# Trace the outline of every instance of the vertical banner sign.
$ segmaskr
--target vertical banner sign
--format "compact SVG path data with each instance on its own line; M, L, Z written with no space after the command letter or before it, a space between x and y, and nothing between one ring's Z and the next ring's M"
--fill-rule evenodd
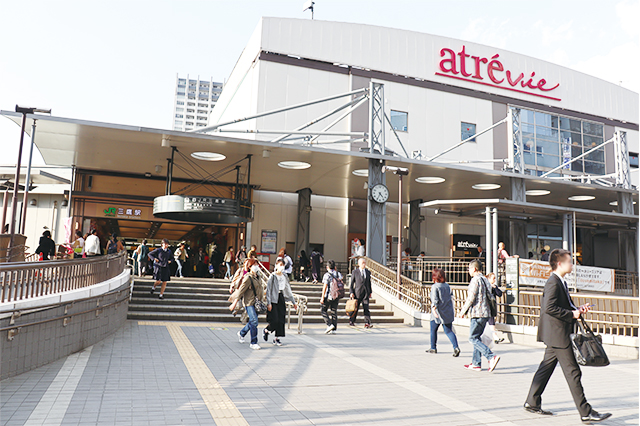
M273 230L262 230L261 235L261 253L276 254L277 252L277 231Z

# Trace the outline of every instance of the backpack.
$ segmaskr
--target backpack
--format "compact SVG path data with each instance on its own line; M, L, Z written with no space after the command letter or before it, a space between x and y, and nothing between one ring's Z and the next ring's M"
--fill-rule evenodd
M111 242L107 250L107 253L110 254L116 254L117 252L117 242Z
M491 285L485 277L482 277L481 281L482 281L485 288L485 295L489 309L491 317L494 318L497 316L497 302L495 297L491 289Z
M342 279L335 275L331 274L331 278L332 280L330 284L330 296L332 300L338 300L345 296L345 287Z

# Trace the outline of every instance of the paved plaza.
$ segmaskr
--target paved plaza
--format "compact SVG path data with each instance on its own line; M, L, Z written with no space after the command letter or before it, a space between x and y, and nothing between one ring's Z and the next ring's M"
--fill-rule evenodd
M462 356L453 359L450 345L443 333L439 337L439 354L426 354L429 336L427 329L405 326L380 326L372 329L341 327L336 335L325 335L321 326L307 326L304 335L290 334L284 339L285 347L275 347L260 340L263 350L255 351L237 341L238 324L184 323L128 321L124 327L105 340L83 351L37 369L1 382L0 425L396 425L569 425L581 423L559 365L544 396L544 407L557 413L552 418L526 413L522 407L532 376L542 356L542 349L510 344L500 344L494 350L503 357L494 373L482 372L465 371L461 365L470 362L471 345L461 337ZM611 411L614 415L605 425L638 425L638 361L613 359L609 368L583 368L583 382L588 399L597 411Z

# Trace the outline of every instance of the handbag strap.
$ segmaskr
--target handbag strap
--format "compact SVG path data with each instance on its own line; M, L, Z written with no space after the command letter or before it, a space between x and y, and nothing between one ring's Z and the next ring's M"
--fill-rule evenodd
M594 334L593 332L582 316L580 317L580 321L578 322L579 326L582 330L583 334L589 334L593 336Z

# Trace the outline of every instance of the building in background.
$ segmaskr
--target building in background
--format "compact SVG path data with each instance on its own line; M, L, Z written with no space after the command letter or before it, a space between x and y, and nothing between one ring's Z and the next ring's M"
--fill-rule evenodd
M173 121L172 130L188 131L198 127L205 127L208 117L214 107L223 88L223 83L202 79L198 76L195 78L188 76L181 78L177 73L174 100Z

